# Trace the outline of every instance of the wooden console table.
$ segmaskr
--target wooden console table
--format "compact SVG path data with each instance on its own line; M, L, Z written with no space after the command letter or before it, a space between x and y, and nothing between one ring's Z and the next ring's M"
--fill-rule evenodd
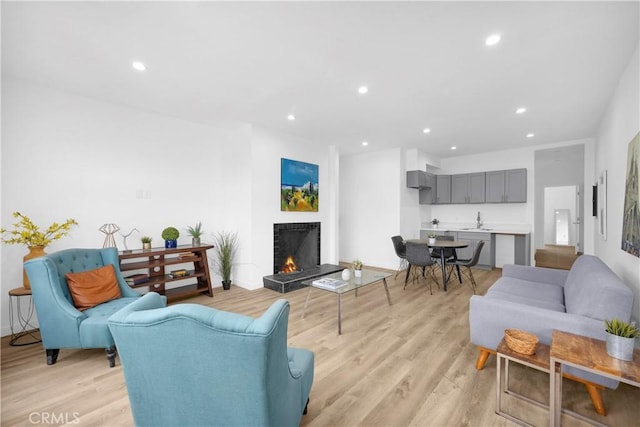
M120 269L124 277L142 271L149 276L150 281L130 286L134 288L146 287L150 290L166 296L168 300L172 300L200 294L206 294L213 298L212 289L206 251L215 246L211 245L192 246L188 245L181 245L176 248L153 248L149 250L135 250L119 253ZM187 275L180 277L173 277L170 272L181 268L181 264L192 264L193 268L187 270ZM174 283L179 286L169 288L165 285Z

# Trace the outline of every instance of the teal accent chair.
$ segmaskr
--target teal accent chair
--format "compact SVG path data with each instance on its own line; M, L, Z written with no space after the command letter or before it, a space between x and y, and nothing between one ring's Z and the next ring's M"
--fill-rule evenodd
M156 310L158 295L148 294L113 315L108 322L117 345L124 373L134 420L136 426L278 426L298 426L306 409L314 373L314 354L308 350L287 347L287 335L289 304L286 300L277 300L258 319L194 304L179 304Z
M103 249L67 249L25 262L24 266L30 282L43 344L49 365L56 364L60 348L105 348L110 367L115 366L116 349L114 340L108 328L107 321L112 314L136 300L140 299L141 295L129 287L120 272L117 248L105 248ZM75 308L65 277L66 273L76 273L91 270L108 265L113 264L121 292L122 298L109 301L81 312ZM160 297L157 307L166 306L166 298Z

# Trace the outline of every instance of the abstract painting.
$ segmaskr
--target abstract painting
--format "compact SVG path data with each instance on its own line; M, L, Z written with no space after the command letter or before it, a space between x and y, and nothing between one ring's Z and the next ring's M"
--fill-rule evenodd
M319 204L318 174L319 170L318 165L282 158L281 163L281 211L300 211L317 212Z
M621 249L637 257L640 257L640 186L639 182L640 176L640 131L628 145L628 152L626 174L626 181L623 218L622 238Z

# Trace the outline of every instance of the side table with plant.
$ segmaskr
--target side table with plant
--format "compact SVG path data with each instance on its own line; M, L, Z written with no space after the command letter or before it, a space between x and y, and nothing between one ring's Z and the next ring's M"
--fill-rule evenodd
M180 234L178 230L174 227L168 227L163 230L161 235L165 242L165 248L177 248L177 240Z
M60 224L53 222L46 230L41 231L39 227L32 222L30 218L18 212L14 212L12 217L20 219L18 222L13 224L14 230L10 231L3 228L0 229L1 241L7 244L22 244L28 247L29 253L23 257L23 262L35 258L46 255L45 248L51 243L69 234L71 227L78 224L76 220L72 218L67 219L64 223ZM27 275L23 268L23 287L30 290L30 284ZM5 233L9 233L9 236L5 238Z
M187 231L192 238L192 246L196 247L201 245L201 237L203 233L202 224L203 223L199 222L194 226L189 226L187 227Z

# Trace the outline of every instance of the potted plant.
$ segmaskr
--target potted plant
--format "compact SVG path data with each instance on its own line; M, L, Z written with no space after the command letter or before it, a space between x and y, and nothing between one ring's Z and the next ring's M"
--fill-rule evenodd
M152 237L147 236L143 236L142 238L141 236L142 248L144 250L150 250L151 248Z
M438 219L434 218L434 220L433 218L431 222L432 224L432 228L436 229L438 227L439 221Z
M201 245L201 236L203 233L202 227L202 223L198 222L195 226L189 226L187 227L187 231L192 238L192 246L196 247Z
M429 233L428 236L428 244L431 245L435 244L436 242L436 236L438 236L434 233Z
M177 240L180 234L178 230L174 227L168 227L163 230L161 235L165 242L165 248L177 248Z
M7 244L24 244L29 249L29 253L23 257L23 263L28 260L46 255L45 248L52 242L69 234L71 227L79 224L76 220L72 218L67 219L64 223L60 224L56 222L52 223L47 229L42 230L32 222L30 218L18 212L14 212L13 217L20 220L13 224L14 230L10 231L0 227L0 241ZM26 271L23 270L23 287L30 290L30 283ZM6 232L9 236L5 237Z
M614 319L610 320L605 320L606 332L607 332L606 341L606 348L609 355L615 358L627 361L633 360L633 355L635 340L636 337L640 336L640 329L636 328L635 323L630 323L624 322L618 319Z
M231 283L231 276L233 264L237 249L237 233L222 231L215 235L214 242L216 255L215 264L219 274L222 278L223 290L229 290Z
M354 276L357 277L361 277L362 273L362 269L363 265L362 261L358 259L355 259L352 264L354 269Z

